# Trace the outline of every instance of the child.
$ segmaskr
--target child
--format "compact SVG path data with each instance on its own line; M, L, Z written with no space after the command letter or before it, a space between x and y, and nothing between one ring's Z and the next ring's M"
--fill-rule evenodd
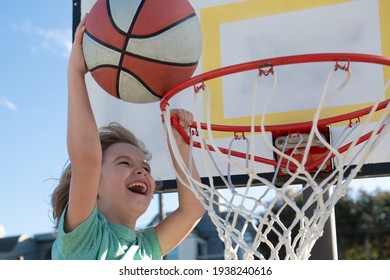
M148 161L151 157L140 141L130 132L118 124L112 124L101 129L99 134L89 101L85 81L86 67L82 50L82 38L85 26L86 15L77 28L68 66L68 116L67 143L70 163L63 173L59 185L52 195L53 215L57 223L58 234L52 249L52 259L160 259L178 245L192 230L204 214L204 208L191 191L177 180L178 186L179 207L154 228L149 228L142 231L135 230L137 219L148 209L156 184L152 177ZM182 110L174 110L184 128L188 128L192 120L192 113ZM188 146L175 130L179 149L184 159L189 159ZM184 177L179 171L179 176Z

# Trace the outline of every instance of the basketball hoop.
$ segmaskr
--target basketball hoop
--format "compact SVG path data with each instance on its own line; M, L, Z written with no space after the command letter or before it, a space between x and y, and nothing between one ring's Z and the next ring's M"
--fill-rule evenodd
M327 108L332 107L333 101L341 96L350 83L353 67L357 64L373 64L382 67L390 66L390 58L364 54L330 53L289 56L255 61L231 66L212 71L192 78L175 87L162 98L160 106L165 121L164 125L168 141L172 148L173 155L187 177L179 179L193 191L203 204L216 227L220 238L225 243L225 259L237 259L241 249L245 259L308 259L312 248L316 241L322 234L324 225L338 200L345 195L349 184L356 176L370 154L389 130L389 93L390 81L386 82L382 91L376 94L370 106L346 112L338 112L329 116L326 112ZM278 87L278 67L289 65L299 66L308 63L324 63L329 66L328 75L321 92L316 93L319 97L318 105L313 111L310 120L279 124L267 124L267 117L270 112L270 101L279 99L275 93ZM250 117L245 125L213 123L211 118L212 106L210 102L211 93L207 85L210 80L221 79L226 76L255 70L253 74L254 83L251 101ZM176 116L171 115L169 104L176 95L193 86L193 105L194 121L189 131L184 131L178 123ZM191 152L200 154L208 180L207 184L193 178L191 170L181 157L175 142L172 130L174 126L190 145ZM245 184L234 185L231 175L232 168L247 177ZM265 78L272 78L269 88L265 94L259 92L259 83ZM229 144L220 144L218 133L231 134ZM264 166L274 169L272 178L263 175L259 169ZM272 157L267 157L258 152L258 146L266 146L272 153ZM335 140L328 129L335 125L340 132ZM303 186L292 191L291 185L297 182ZM310 195L304 202L302 194L309 191ZM262 110L260 114L256 111L261 104ZM308 208L314 208L314 212L309 214ZM226 171L221 170L224 163L227 167ZM334 76L339 73L343 74L341 78ZM257 101L261 93L262 102ZM215 177L220 178L217 185ZM256 192L250 189L256 186ZM220 181L225 186L223 191ZM215 210L222 207L224 211Z

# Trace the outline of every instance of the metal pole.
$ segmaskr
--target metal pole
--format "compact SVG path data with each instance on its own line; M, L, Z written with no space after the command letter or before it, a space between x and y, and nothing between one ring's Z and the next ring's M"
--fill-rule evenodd
M335 216L335 209L333 209L328 220L325 224L323 231L323 237L319 238L313 247L311 253L310 260L338 260L337 238ZM303 198L305 202L310 195L312 191L307 190L303 192ZM332 192L332 188L329 188L329 191L323 195L325 201L330 197ZM307 211L310 216L314 207L312 207Z
M164 206L163 193L159 193L158 195L159 199L159 216L160 222L166 218L166 214Z

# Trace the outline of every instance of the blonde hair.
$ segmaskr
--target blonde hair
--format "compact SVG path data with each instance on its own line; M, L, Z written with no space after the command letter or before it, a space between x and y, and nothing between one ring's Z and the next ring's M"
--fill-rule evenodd
M99 131L100 140L103 153L110 145L117 143L128 143L139 148L143 152L145 156L145 160L150 161L151 159L151 154L145 147L144 143L140 140L136 138L134 134L124 127L117 123L111 123L107 126L103 126ZM55 224L55 228L57 229L61 215L65 208L68 202L69 198L69 192L71 177L71 164L69 163L64 169L60 177L58 185L54 191L51 197L51 202L53 210L53 217ZM156 185L160 185L162 184L156 181Z

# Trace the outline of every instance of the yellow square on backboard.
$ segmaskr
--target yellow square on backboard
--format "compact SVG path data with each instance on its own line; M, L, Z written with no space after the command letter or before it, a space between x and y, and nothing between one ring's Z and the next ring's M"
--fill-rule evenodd
M242 63L247 61L279 56L321 52L355 52L376 54L385 56L390 54L390 2L385 0L377 1L355 1L333 0L312 1L308 0L286 1L248 0L234 2L230 1L217 5L200 9L200 16L203 32L202 73L206 72L236 63ZM211 93L212 118L214 123L242 125L249 123L250 116L243 113L238 116L229 116L232 106L241 106L236 102L228 102L222 79L215 79L207 83ZM282 106L280 112L274 112L267 117L269 124L283 123L287 120L298 120L302 117L309 119L316 104L310 104L313 108L291 109L290 113ZM329 110L328 115L335 115L346 110L349 111L368 106L370 103L363 98L358 98L349 104L337 104ZM389 69L378 74L376 83L378 88L383 87L383 82L390 78ZM270 38L276 42L267 49L267 40L261 41L262 38ZM289 100L283 99L279 101L283 106L288 106ZM250 55L249 51L257 48L259 53ZM231 43L224 40L231 35ZM247 38L242 34L246 32ZM243 106L242 111L247 110Z

